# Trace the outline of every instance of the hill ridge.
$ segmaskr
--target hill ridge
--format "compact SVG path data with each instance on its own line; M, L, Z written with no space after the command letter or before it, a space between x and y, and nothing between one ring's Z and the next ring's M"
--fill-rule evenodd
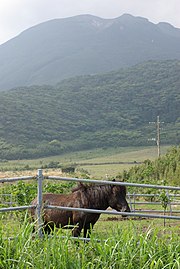
M157 60L180 59L180 29L164 24L155 24L149 21L146 18L136 17L129 14L125 14L121 16L113 19L106 19L91 15L81 15L68 18L56 19L41 23L26 30L16 37L0 46L0 90L7 90L18 86L40 85L47 84L54 85L62 79L80 75L93 74L98 74L120 69L150 60Z

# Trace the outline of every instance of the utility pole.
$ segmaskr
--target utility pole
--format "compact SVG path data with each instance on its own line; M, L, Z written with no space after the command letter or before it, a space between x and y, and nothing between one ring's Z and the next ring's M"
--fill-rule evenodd
M157 150L158 158L159 158L161 153L160 150L160 123L162 123L164 122L160 122L159 116L157 116L157 121L155 122L149 122L149 124L154 123L152 124L156 124L156 131L157 129L156 133L157 131L156 138L152 138L148 140L151 140L156 141L157 146Z
M157 124L156 122L157 126L157 136L156 143L157 141L157 146L158 150L157 148L158 152L158 159L160 156L160 125L159 116L157 116Z

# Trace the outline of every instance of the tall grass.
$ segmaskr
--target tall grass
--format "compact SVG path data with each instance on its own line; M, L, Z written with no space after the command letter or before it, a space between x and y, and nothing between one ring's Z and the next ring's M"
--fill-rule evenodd
M178 234L172 232L168 233L161 229L150 227L141 232L131 223L128 224L126 228L119 227L115 230L108 231L108 238L98 233L99 242L97 242L97 234L93 232L89 243L87 243L80 241L79 244L68 236L62 238L63 231L60 229L54 233L51 237L45 236L41 240L36 234L32 236L32 225L24 221L16 237L12 240L3 237L3 230L0 231L0 268L5 269L24 269L28 268L41 269L112 269L141 269L161 269L165 268L172 269L180 269L180 242Z

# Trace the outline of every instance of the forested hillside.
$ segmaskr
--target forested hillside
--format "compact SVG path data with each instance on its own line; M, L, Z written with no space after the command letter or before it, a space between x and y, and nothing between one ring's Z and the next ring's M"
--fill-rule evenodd
M164 144L180 144L180 61L165 61L163 62L149 62L115 72L102 75L96 75L77 77L63 81L55 86L37 86L16 88L11 90L0 93L0 159L32 158L36 157L59 154L63 152L101 147L135 146L142 145L152 145L153 142L148 140L156 135L156 126L148 123L156 120L156 118L159 114L161 122L164 122L161 132L161 142Z

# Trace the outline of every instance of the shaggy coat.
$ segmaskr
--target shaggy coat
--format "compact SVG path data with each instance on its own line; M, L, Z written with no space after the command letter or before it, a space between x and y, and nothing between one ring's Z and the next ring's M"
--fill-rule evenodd
M75 211L69 211L54 209L50 209L44 208L48 205L70 207L83 208L92 209L105 210L110 207L118 211L130 212L129 206L126 200L126 187L117 185L88 185L80 183L76 188L74 188L70 194L57 194L49 193L43 194L43 219L44 231L49 233L54 227L63 227L67 228L71 226L71 229L73 226L72 234L76 237L80 235L82 229L84 229L84 237L86 237L88 231L92 228L99 218L101 214L95 213L91 213ZM30 213L34 221L36 218L35 209L31 209ZM32 205L37 205L37 197L32 201Z

